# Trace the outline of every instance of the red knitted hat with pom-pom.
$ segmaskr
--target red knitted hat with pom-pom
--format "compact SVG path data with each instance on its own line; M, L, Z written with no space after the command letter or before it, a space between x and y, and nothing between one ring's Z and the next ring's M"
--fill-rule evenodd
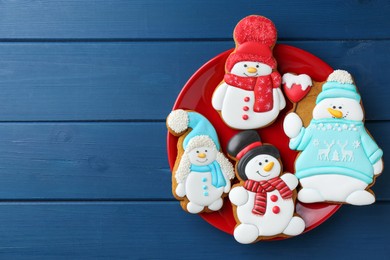
M272 21L262 16L253 15L244 18L237 24L234 30L234 39L236 43L236 49L228 58L226 62L226 68L229 72L237 62L244 61L251 61L260 62L269 65L272 69L276 69L276 61L273 56L272 49L276 42L277 36L277 32L275 26Z

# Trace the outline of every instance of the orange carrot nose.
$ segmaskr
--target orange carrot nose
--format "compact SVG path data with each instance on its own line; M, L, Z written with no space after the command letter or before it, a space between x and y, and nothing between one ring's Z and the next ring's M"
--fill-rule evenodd
M206 158L206 154L204 153L199 153L198 156L200 158Z
M248 73L256 73L257 71L257 69L253 67L248 67L247 70Z
M268 164L264 166L263 170L267 172L271 171L274 165L274 162L269 162Z
M341 118L343 117L343 113L341 111L330 108L327 109L330 114L336 118Z

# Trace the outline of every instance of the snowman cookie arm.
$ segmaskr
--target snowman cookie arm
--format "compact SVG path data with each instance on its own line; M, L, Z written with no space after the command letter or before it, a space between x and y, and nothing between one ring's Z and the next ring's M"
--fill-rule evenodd
M374 170L374 175L380 175L378 174L382 173L383 169L383 160L382 158L376 162L373 166Z
M212 97L212 104L213 108L220 111L221 110L222 110L223 103L226 93L228 87L227 83L223 82L216 88L216 89Z
M289 188L290 190L294 190L298 185L298 180L296 176L290 173L285 173L280 177L286 184Z
M226 184L224 188L224 193L228 193L229 192L231 188L231 184L229 179L225 178L226 182Z
M293 150L300 150L300 151L304 150L309 143L310 143L312 135L312 128L310 124L307 128L303 127L303 124L301 118L295 113L291 113L286 116L286 117L283 123L284 132L290 139L289 147Z
M176 195L180 197L184 197L186 194L185 183L178 183L178 184L175 190Z
M371 136L368 135L368 134L363 127L362 130L360 134L361 136L361 144L374 169L374 174L377 175L381 173L383 169L383 159L382 161L383 152L378 146Z
M275 71L271 73L272 82L274 91L276 91L276 97L274 95L274 98L276 98L279 100L278 105L279 103L279 110L283 110L286 105L286 101L280 87L282 79L280 73L276 71ZM275 95L275 92L274 93Z
M290 139L289 147L293 150L302 151L306 149L306 147L310 144L313 134L312 129L310 126L306 128L302 127L300 130L299 135L294 138Z
M229 193L229 198L232 204L238 206L245 205L243 204L247 203L249 197L248 192L244 187L240 186L236 187L234 187Z
M286 105L286 101L282 92L280 88L279 87L277 88L276 89L279 100L279 110L280 110L284 109Z
M285 118L283 124L283 128L285 133L288 137L292 139L297 137L300 133L301 129L302 129L303 125L302 119L296 113L292 112L293 113L289 113Z

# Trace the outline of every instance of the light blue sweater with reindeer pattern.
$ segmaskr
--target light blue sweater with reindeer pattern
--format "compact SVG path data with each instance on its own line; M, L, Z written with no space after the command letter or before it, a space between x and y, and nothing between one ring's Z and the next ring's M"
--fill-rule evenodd
M338 174L353 177L363 181L368 184L373 181L373 166L383 155L382 151L367 132L364 126L363 122L341 119L325 119L317 120L313 119L307 128L302 128L298 136L290 140L290 149L302 151L295 163L296 175L299 179L315 175L328 174Z

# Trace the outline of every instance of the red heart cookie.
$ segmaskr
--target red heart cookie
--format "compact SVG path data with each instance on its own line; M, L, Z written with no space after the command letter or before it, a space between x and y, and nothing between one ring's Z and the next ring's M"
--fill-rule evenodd
M285 73L287 74L284 74L282 80L282 84L284 92L288 98L288 99L294 103L297 103L305 97L310 90L312 83L310 76L303 74L297 75L289 73Z

